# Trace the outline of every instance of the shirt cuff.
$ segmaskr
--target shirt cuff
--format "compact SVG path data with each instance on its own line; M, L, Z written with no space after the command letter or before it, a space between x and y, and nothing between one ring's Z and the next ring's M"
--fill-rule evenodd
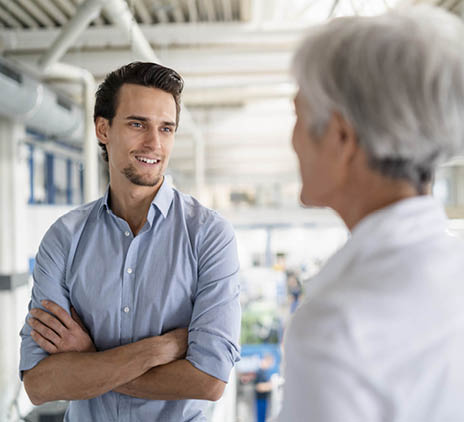
M238 347L224 338L220 336L204 331L194 330L189 333L189 344L186 359L194 366L198 369L206 373L227 383L229 378L230 372L236 362L240 361L240 351Z

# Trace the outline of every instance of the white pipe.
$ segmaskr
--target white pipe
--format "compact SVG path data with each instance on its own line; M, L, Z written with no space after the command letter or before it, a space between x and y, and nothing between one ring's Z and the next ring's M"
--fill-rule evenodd
M133 16L127 4L124 0L108 0L103 3L105 15L109 18L111 22L119 27L128 37L131 42L131 46L135 51L137 53L146 60L152 62L160 62L158 58L138 25L135 21Z
M99 194L98 189L99 185L98 178L99 174L98 169L98 144L94 132L93 114L95 89L96 85L93 75L85 69L62 63L56 63L48 67L46 73L46 77L72 80L82 82L84 90L84 201L89 202L98 198Z
M76 40L81 33L86 29L90 22L98 16L101 10L102 5L101 1L87 0L76 10L76 13L66 24L63 28L58 37L40 59L39 62L39 66L42 70L46 70L47 67L58 61L64 55L67 50Z

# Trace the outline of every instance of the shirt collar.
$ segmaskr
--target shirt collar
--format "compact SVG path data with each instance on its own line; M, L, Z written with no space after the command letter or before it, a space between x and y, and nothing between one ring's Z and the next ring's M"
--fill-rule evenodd
M170 186L165 177L164 176L162 184L159 189L152 202L152 205L156 207L160 211L164 218L166 218L173 200L174 193L173 192L173 188Z
M434 198L428 195L424 195L401 200L365 216L352 230L350 238L344 246L333 255L329 259L321 270L311 282L312 286L306 297L311 297L330 280L337 280L346 276L350 269L357 265L363 265L380 254L384 255L393 250L403 248L409 244L416 244L429 236L445 234L446 226L446 215L442 205Z
M421 236L425 233L421 228L427 228L428 232L444 232L446 228L446 215L443 207L438 200L430 195L421 195L403 199L370 214L363 218L352 230L352 237L370 236L372 231L377 232L383 231L386 236L391 233L400 232L403 230L416 231L417 236Z
M164 218L166 218L171 204L174 196L173 192L173 188L170 186L165 177L164 176L162 184L159 189L152 202L152 206L156 207L160 211ZM110 210L109 201L109 184L104 195L101 200L98 211L98 215L100 216L102 212ZM151 212L149 211L148 219L151 220Z
M109 184L108 186L103 197L101 199L100 204L98 210L98 216L99 216L104 212L110 210L109 203L108 205L109 193Z

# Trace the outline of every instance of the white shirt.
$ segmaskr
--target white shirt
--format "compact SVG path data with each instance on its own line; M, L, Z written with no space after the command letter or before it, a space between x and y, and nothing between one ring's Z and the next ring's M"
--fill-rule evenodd
M464 249L463 242L446 234L446 217L441 207L433 198L424 196L401 201L367 216L354 228L351 238L343 248L331 258L312 283L314 289L294 315L285 335L285 380L283 405L279 422L464 422Z

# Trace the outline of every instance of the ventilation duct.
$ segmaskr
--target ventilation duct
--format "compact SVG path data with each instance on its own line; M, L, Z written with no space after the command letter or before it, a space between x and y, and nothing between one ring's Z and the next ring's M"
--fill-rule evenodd
M44 135L73 143L82 143L83 129L83 110L77 105L32 77L21 71L5 59L0 57L0 114L21 121L28 127Z

